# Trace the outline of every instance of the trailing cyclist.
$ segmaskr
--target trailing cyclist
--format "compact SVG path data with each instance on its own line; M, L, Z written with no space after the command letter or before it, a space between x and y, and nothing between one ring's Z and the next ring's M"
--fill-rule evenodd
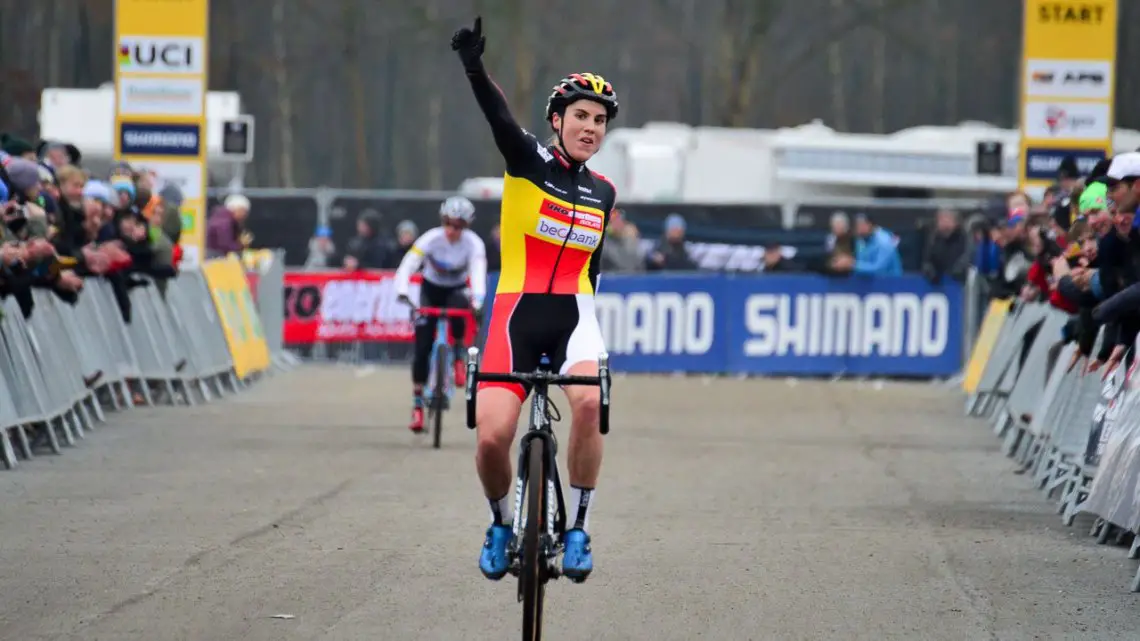
M474 205L466 197L454 196L441 203L441 226L428 230L418 238L402 259L395 277L397 298L411 304L408 296L410 277L423 267L419 306L445 308L473 308L477 315L482 308L486 291L487 264L485 245L479 236L469 228L475 213ZM424 429L424 399L423 390L429 375L430 359L435 333L435 319L416 317L414 355L412 364L413 400L412 420L408 428L417 433ZM456 384L461 386L465 384L464 347L462 342L466 329L464 319L456 318L451 321L450 328L455 347L454 364ZM471 302L465 292L470 276Z
M564 375L598 376L597 356L605 350L594 305L605 228L616 201L616 190L609 180L584 165L599 150L609 123L618 113L618 100L610 82L592 73L574 73L558 81L548 99L545 117L554 135L545 145L519 126L481 61L485 46L479 18L473 28L460 28L451 40L506 166L501 207L501 271L481 366L487 372L534 371L543 352L551 358L553 369ZM530 390L514 384L480 382L477 405L477 468L493 516L480 557L480 569L488 579L499 580L508 572L507 550L513 535L512 467L510 454L522 405ZM599 431L600 390L595 387L566 387L572 418L568 453L571 491L562 571L569 579L583 581L592 570L593 560L587 528L602 457L602 437Z

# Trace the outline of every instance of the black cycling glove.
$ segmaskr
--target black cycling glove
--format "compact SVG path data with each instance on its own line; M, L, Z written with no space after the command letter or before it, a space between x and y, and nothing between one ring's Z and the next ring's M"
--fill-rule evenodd
M484 52L486 39L482 34L481 23L481 17L476 17L473 28L464 27L455 32L452 39L452 49L458 53L465 70L478 70L481 66L481 58Z

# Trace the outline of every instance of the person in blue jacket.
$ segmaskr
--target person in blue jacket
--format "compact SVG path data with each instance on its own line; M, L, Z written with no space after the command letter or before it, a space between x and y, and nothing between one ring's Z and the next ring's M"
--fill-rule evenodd
M901 260L897 247L897 238L889 231L875 224L863 213L856 215L856 232L855 255L853 270L854 274L880 276L897 276L903 273Z

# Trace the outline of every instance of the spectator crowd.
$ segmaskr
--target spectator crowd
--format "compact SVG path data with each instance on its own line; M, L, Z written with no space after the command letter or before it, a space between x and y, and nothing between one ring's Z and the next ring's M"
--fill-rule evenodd
M36 145L7 134L0 135L0 210L4 219L0 229L0 296L14 298L26 319L34 313L33 289L43 289L74 305L87 282L94 277L108 281L125 322L131 322L130 289L153 283L163 292L166 281L177 274L182 252L177 244L181 234L181 194L175 186L156 191L156 176L123 163L115 164L107 176L94 176L83 168L81 151L71 144L43 141Z
M1079 346L1070 367L1085 359L1085 371L1110 370L1124 359L1140 332L1140 236L1136 216L1140 200L1140 152L1125 152L1099 162L1086 176L1080 176L1074 162L1068 159L1060 168L1058 181L1038 203L1019 191L1006 198L1004 219L980 219L971 226L974 247L972 262L989 287L991 297L1026 302L1045 302L1070 316L1061 341L1054 346L1054 357L1064 343L1076 341ZM1096 339L1103 329L1104 339L1099 350L1093 353Z

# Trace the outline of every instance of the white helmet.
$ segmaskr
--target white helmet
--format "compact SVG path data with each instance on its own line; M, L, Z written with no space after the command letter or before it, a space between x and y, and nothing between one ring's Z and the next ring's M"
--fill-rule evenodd
M473 220L475 213L475 208L472 202L468 198L461 196L451 196L442 203L440 210L440 215L449 218L461 220L469 224Z

